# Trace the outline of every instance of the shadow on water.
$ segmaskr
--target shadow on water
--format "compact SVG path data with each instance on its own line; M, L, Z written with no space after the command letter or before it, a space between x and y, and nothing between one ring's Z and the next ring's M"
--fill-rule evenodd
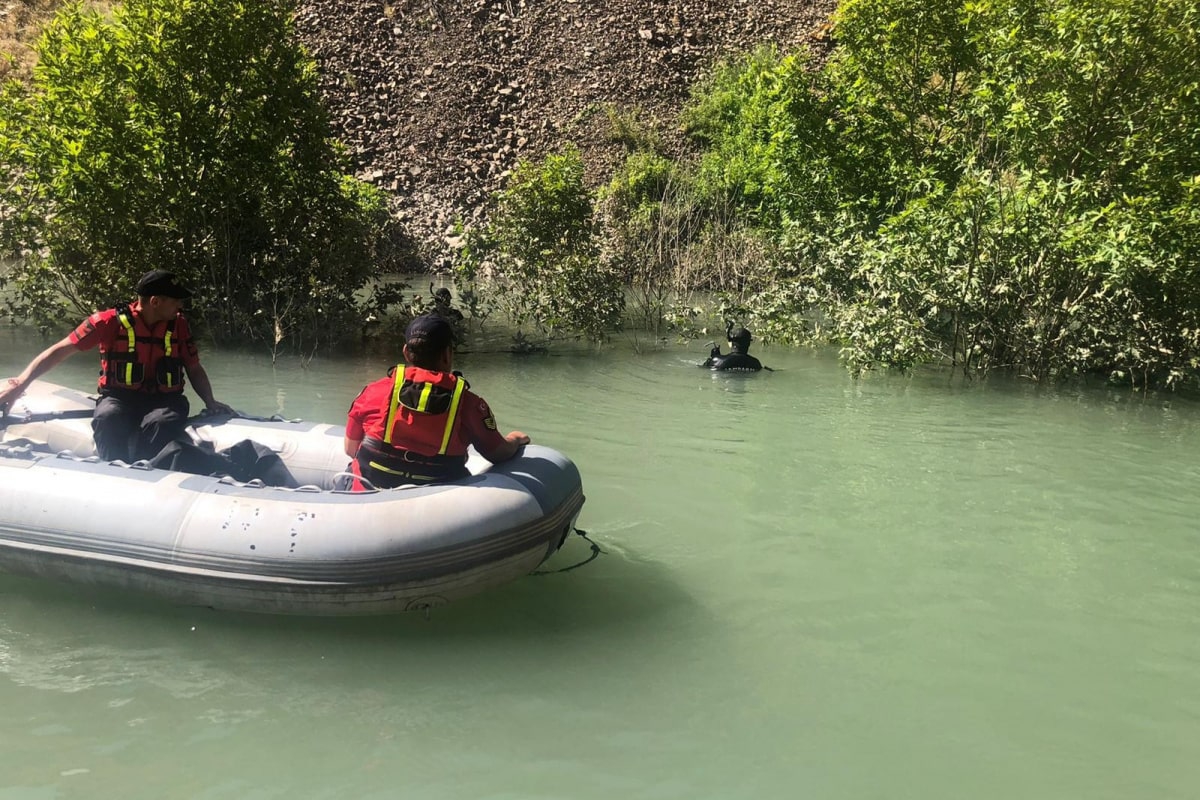
M327 636L344 643L349 636L359 643L403 640L406 646L432 645L449 640L501 638L508 642L603 633L636 631L640 626L658 626L660 617L689 607L694 601L674 582L668 565L645 560L627 550L600 540L604 552L591 562L563 572L589 557L589 546L577 536L541 568L544 573L531 575L504 586L429 612L359 617L298 617L221 611L208 608L171 605L157 599L113 590L0 574L0 597L4 598L0 622L0 653L22 638L17 632L38 630L40 639L57 630L69 639L101 632L110 639L137 648L146 637L203 629L205 635L244 641L244 646L263 651L301 639L314 643Z
M428 714L430 704L459 702L463 686L551 685L571 697L581 677L601 664L614 676L636 668L644 653L663 633L695 615L695 600L674 580L669 565L645 559L599 540L607 552L578 570L527 577L430 613L367 617L292 617L216 611L208 608L171 606L153 598L0 574L0 703L4 697L3 683L62 696L63 705L48 699L66 719L74 719L76 702L67 698L86 693L89 703L123 703L127 697L147 698L151 706L184 702L189 711L171 711L193 720L252 714L297 714L304 718L343 719L348 714ZM576 563L589 555L585 541L578 539L578 546L566 548L542 567L553 570Z

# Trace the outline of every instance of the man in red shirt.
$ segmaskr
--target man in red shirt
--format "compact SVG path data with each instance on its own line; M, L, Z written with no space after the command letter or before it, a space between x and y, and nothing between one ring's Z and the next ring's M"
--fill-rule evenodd
M181 308L190 291L180 285L171 272L154 269L143 276L137 286L138 300L94 313L66 337L37 355L19 376L10 379L0 393L0 411L5 411L21 394L29 383L77 352L100 347L101 367L98 389L100 395L92 423L97 452L102 459L131 461L152 458L169 442L181 435L186 425L190 406L184 393L184 373L209 409L233 414L231 407L216 400Z
M403 354L409 366L396 365L388 376L366 386L354 401L348 414L344 444L346 454L353 459L349 470L380 488L454 480L465 476L468 445L495 464L513 458L531 438L516 430L505 436L498 433L496 421L486 401L469 390L465 379L451 372L455 338L451 322L436 312L416 317L406 330ZM361 482L354 481L354 489L362 489Z

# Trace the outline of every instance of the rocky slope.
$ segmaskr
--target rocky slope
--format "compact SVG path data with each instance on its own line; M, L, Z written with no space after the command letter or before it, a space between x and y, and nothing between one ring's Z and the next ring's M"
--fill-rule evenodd
M394 195L395 212L434 268L445 265L445 237L454 220L479 221L488 198L520 158L538 158L572 140L582 149L592 182L601 182L621 156L621 146L612 141L606 108L637 115L643 124L657 129L667 150L678 153L685 145L678 134L678 115L694 82L719 61L769 43L789 51L801 45L824 49L828 19L837 0L615 0L605 3L580 0L424 0L302 0L297 16L297 32L317 61L338 136L353 150L359 175Z

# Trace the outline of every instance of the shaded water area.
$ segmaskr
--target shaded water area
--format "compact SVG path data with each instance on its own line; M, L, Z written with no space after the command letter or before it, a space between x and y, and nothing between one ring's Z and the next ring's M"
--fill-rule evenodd
M606 552L581 569L525 579L421 618L297 619L223 613L0 575L0 800L19 798L766 798L1193 798L1200 781L1200 538L1196 521L1200 404L1096 388L1049 390L1006 379L967 384L940 373L851 379L831 355L771 348L755 349L773 373L722 376L692 366L707 354L702 343L639 350L627 337L604 349L527 357L475 352L458 363L507 429L518 428L571 456L582 470L587 501L579 523ZM388 366L383 356L271 362L265 354L205 352L218 397L248 412L340 421L357 389ZM14 374L45 343L27 333L0 332L0 374ZM95 356L85 353L54 371L53 380L86 389L95 380ZM577 538L545 566L567 567L589 554Z

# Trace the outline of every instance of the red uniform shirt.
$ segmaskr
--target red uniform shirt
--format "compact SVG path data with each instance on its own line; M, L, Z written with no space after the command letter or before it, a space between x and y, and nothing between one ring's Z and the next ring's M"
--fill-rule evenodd
M117 340L127 341L127 333L115 308L94 312L70 334L70 340L78 350L84 351L100 347L102 362ZM158 361L164 354L164 342L168 324L165 320L151 327L146 324L141 314L140 300L130 304L130 313L137 339L137 361L144 365L146 375L152 380ZM199 364L198 351L185 318L180 314L175 317L172 335L172 355L180 360L187 369ZM106 376L102 372L99 385L103 388Z
M472 445L484 455L504 445L505 439L498 431L495 419L486 401L469 390L464 390L461 397L456 420L445 455L466 455L468 445ZM367 436L383 441L385 437L385 426L395 383L393 377L385 377L366 386L354 401L349 411L346 428L346 437L357 442ZM405 440L402 416L398 415L394 427L396 432L392 440L392 446L427 455L436 455L436 447L430 452L426 444Z

